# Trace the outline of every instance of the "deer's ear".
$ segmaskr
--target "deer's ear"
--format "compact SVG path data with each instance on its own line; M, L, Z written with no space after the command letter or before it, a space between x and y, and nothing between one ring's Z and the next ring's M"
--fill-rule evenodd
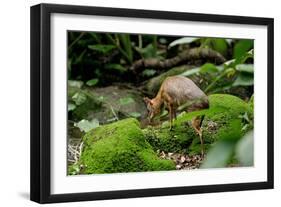
M144 97L143 99L146 104L151 104L151 99L147 98L149 97Z

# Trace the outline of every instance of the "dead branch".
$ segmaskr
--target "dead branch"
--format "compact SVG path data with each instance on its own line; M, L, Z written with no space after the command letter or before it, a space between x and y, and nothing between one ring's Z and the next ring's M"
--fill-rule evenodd
M74 164L78 163L79 160L82 152L83 146L83 141L81 141L78 143L74 143L69 141L68 146L68 162L70 162Z
M164 60L160 60L155 58L145 59L141 59L134 62L130 68L132 70L135 72L139 71L143 69L148 68L162 69L171 68L179 65L191 60L201 60L199 59L207 60L213 62L217 64L220 64L226 61L226 60L220 53L209 48L191 48L193 49L186 50L174 57L169 59Z

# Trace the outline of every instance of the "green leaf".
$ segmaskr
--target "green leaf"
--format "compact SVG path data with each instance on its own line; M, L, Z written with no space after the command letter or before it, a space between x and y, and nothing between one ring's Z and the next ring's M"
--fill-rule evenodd
M99 34L98 34L94 32L89 32L89 33L96 42L99 43L101 42L101 38L100 38Z
M247 54L248 55L252 57L253 58L254 53L254 49L252 49L248 51Z
M127 54L127 52L121 48L120 44L119 43L119 39L116 33L115 37L116 35L116 42L115 39L108 33L105 34L105 35L108 41L112 44L116 46L120 53L121 53L128 63L132 64L132 57Z
M119 104L122 105L126 105L134 102L134 99L130 97L126 97L124 98L120 98L119 100Z
M253 40L239 40L235 45L233 50L234 58L239 58L241 57L247 52L251 49L252 49L254 44Z
M236 74L236 70L233 68L227 68L225 71L227 77L229 78L235 75Z
M68 174L71 175L78 175L80 172L80 167L78 163L71 165L68 167Z
M104 102L107 98L108 97L100 96L96 98L98 99L97 100L101 102Z
M89 80L85 83L87 84L85 85L92 86L96 85L99 81L98 79L90 79L92 80Z
M81 88L83 86L83 82L82 81L72 80L68 80L68 86L70 87Z
M233 39L225 39L225 40L229 46L230 44L231 46L231 44L233 41Z
M214 48L214 50L219 52L220 53L225 56L227 54L228 44L226 40L221 38L214 38L212 39L211 40L211 46L213 50Z
M157 52L157 48L154 47L153 44L148 44L146 47L142 48L136 48L136 49L144 59L151 58L153 58L158 57Z
M89 45L88 48L101 53L104 54L106 54L110 52L117 47L114 45L106 45L98 44L96 45Z
M79 92L75 93L72 97L73 102L74 101L76 105L80 105L84 103L87 99L87 97L84 93Z
M235 146L235 142L231 141L222 140L222 141L217 142L210 150L207 155L206 159L203 163L201 167L202 168L214 168L225 167L227 164L233 153Z
M219 71L217 67L213 64L209 63L204 64L202 67L201 65L200 72L203 73L208 73L206 72L210 73L214 73Z
M99 121L96 119L94 119L90 121L84 119L80 121L79 122L74 124L74 126L78 127L80 130L81 131L87 132L91 130L92 129L97 128L99 125Z
M239 118L241 118L243 120L247 121L249 124L250 120L247 112L245 112L245 113L239 116Z
M131 115L129 116L136 118L138 118L142 115L138 112L132 112L128 114Z
M75 110L76 106L76 105L72 103L68 103L68 111L71 111Z
M238 159L243 166L251 166L253 165L254 155L253 131L250 131L252 132L248 132L243 138L241 138L237 144L236 149L236 154Z
M165 43L166 45L168 41L167 38L162 37L158 39L160 40L159 41L160 43L165 45Z
M246 52L240 57L235 59L234 67L236 65L245 63L247 59L252 58L253 60L254 56L253 53L253 49L249 50L251 51Z
M117 36L120 40L126 53L128 58L129 58L130 64L133 60L133 55L132 44L130 39L130 35L128 34L118 34Z
M250 86L254 84L254 78L253 74L248 73L244 72L240 72L238 76L235 81L234 80L233 86Z
M248 102L249 105L253 110L254 106L254 94L253 94Z
M168 47L170 48L175 46L178 45L184 44L188 44L195 41L199 39L200 38L188 37L184 37L179 39L178 39L170 43Z
M142 75L148 77L153 76L156 72L156 70L152 69L145 69L142 73Z
M239 64L237 65L236 66L236 70L240 71L241 72L253 73L252 74L254 73L254 68L253 64Z
M199 73L201 68L194 68L189 70L188 70L181 74L183 76L189 76Z
M125 72L128 70L120 64L117 64L113 63L111 64L107 64L105 65L105 69L114 70L116 70L120 72Z
M233 66L235 63L236 59L233 59L229 60L223 63L223 64L225 68Z

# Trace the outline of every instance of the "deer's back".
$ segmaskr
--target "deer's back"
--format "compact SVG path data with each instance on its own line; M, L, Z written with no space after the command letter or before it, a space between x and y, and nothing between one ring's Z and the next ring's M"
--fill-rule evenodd
M165 102L172 102L174 106L179 106L188 102L190 102L198 100L207 100L207 96L205 94L193 81L188 78L181 76L173 76L166 78L162 84L160 90L161 95Z

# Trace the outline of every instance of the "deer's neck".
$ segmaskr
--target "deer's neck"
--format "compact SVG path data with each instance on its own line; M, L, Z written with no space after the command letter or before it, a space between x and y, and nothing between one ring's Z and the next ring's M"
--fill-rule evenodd
M158 92L157 96L153 99L153 101L155 108L161 108L162 104L163 104L163 100L160 94Z

